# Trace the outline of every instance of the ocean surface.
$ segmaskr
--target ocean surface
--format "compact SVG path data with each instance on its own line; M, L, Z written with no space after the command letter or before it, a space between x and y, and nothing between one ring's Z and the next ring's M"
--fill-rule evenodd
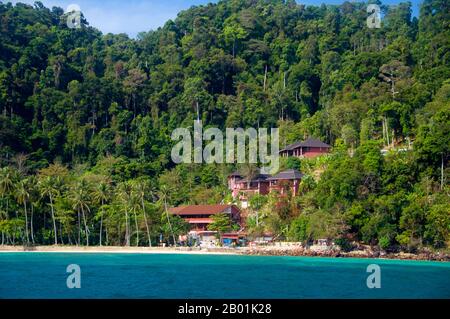
M450 263L419 261L406 261L366 259L302 257L207 255L166 254L54 253L33 253L0 253L0 298L183 298L393 298L450 298ZM66 281L70 273L65 272L69 264L78 264L81 271L80 278L81 288L68 289ZM369 264L376 264L380 266L380 280L381 288L368 288L366 281L371 274L366 270Z

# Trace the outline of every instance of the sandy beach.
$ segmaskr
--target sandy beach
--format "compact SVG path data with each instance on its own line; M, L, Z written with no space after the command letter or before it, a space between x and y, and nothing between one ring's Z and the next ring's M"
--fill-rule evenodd
M221 255L225 254L230 255L235 255L240 253L234 249L220 248L212 248L204 249L181 247L132 247L110 246L92 246L88 247L80 246L66 246L62 245L44 246L38 246L30 247L18 246L0 245L0 253L17 252L38 252L71 253L125 253L136 254L136 253L143 254L212 254Z

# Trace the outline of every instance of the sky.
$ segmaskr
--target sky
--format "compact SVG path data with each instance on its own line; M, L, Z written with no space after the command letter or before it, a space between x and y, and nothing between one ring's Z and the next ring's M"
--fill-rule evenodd
M66 9L71 4L77 4L91 26L95 27L105 33L125 33L134 38L140 32L154 30L164 25L170 19L175 19L178 13L189 8L194 5L200 5L212 2L217 2L217 0L40 0L45 6L50 8L56 6ZM298 3L309 5L320 5L321 3L332 4L341 4L346 0L297 0ZM413 4L413 15L417 16L419 4L422 0L410 0ZM382 0L383 4L398 4L402 0ZM36 0L9 0L13 3L19 2L33 4ZM7 3L8 0L2 0Z

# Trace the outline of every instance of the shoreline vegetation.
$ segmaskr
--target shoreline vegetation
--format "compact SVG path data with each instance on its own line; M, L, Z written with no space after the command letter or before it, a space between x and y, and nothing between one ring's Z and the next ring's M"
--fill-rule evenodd
M186 247L134 247L112 246L72 246L62 245L40 246L20 246L0 245L0 253L23 252L42 252L65 253L118 253L141 254L187 254L210 255L238 255L281 256L347 258L390 259L401 260L434 261L450 262L450 254L446 252L437 252L425 251L414 253L401 252L391 253L381 252L368 248L346 252L334 249L316 250L298 245L283 246L277 245L254 247L241 247L237 248L225 247L204 248Z

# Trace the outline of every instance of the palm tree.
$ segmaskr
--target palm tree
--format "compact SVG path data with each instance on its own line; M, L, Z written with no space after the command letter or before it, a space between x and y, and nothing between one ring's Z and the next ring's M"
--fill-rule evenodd
M130 232L128 212L130 207L131 201L131 188L129 183L125 182L122 183L118 185L118 195L121 201L121 205L124 210L125 214L125 238L126 242L125 244L126 246L130 246Z
M257 229L258 228L260 223L260 211L267 202L267 197L259 194L256 194L249 198L249 205L255 214L255 220Z
M143 214L147 235L149 247L151 247L152 246L151 241L150 230L146 213L145 206L145 198L146 192L149 192L148 184L143 181L138 181L133 184L134 188L134 191L140 203Z
M0 210L0 220L7 220L8 216L5 210L1 209ZM2 240L1 245L4 245L5 243L5 235L3 227L2 230Z
M9 202L9 194L11 194L14 188L14 183L16 175L14 171L11 167L5 167L0 169L0 192L2 200L6 195L6 210L4 211L2 210L4 218L8 220ZM3 229L2 231L2 245L4 244L5 240L5 235Z
M34 233L34 225L33 227L34 219L34 207L38 201L39 195L39 191L36 185L38 185L38 181L36 177L37 176L31 176L27 178L28 182L28 189L30 196L29 195L30 211L30 230L31 240L33 245L35 244Z
M73 209L77 211L79 217L79 212L81 211L83 219L84 226L86 239L86 246L89 246L89 234L90 232L87 223L87 213L90 213L90 207L89 209L90 199L89 191L91 187L85 179L81 179L71 190L71 197ZM80 228L80 222L79 225ZM80 229L79 232L80 235Z
M2 197L12 192L14 188L14 182L16 178L16 174L14 170L10 167L3 167L5 168L0 168L0 193Z
M159 197L159 200L164 204L164 208L167 219L168 225L171 232L175 247L176 247L176 241L174 233L171 224L168 209L168 203L170 194L170 190L169 189L166 185L162 185L158 193Z
M139 198L135 192L133 192L133 188L130 195L130 206L133 212L135 224L137 238L136 236L136 246L140 245L139 244L139 228L137 211L140 210L141 206L140 208Z
M24 210L26 235L26 243L29 244L29 233L28 222L27 203L30 198L30 193L28 189L28 183L27 179L24 179L18 182L16 189L15 196L18 202L24 206Z
M46 176L39 181L40 194L42 198L46 196L49 200L49 202L51 209L51 214L53 223L54 235L54 242L56 246L58 244L57 239L57 232L55 215L54 210L54 199L59 193L58 185L59 186L61 182L60 177Z
M101 205L100 229L99 238L99 245L102 246L103 223L104 213L104 207L105 203L109 200L111 191L111 188L109 182L105 179L101 181L100 182L94 190L93 195L94 200L99 204Z

